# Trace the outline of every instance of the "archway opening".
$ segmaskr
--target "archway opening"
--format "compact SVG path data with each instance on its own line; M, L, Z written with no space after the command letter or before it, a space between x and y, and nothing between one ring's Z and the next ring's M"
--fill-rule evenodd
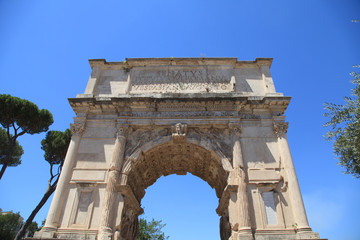
M191 174L183 176L173 174L166 177L162 176L151 186L146 189L146 193L141 203L144 210L144 214L138 217L144 217L148 220L154 219L160 220L167 225L163 228L163 232L172 239L219 239L220 234L219 227L220 218L215 211L218 205L218 201L214 189L211 189L207 183L198 177Z
M160 177L174 174L179 175L185 175L189 173L203 180L215 190L216 200L218 204L226 185L228 174L223 167L221 158L213 151L205 148L196 144L185 141L171 141L158 145L140 153L137 158L132 161L130 170L127 174L127 184L131 189L138 202L141 203L145 193L145 189L154 184ZM214 214L217 206L212 211ZM217 225L217 229L219 229L219 222Z

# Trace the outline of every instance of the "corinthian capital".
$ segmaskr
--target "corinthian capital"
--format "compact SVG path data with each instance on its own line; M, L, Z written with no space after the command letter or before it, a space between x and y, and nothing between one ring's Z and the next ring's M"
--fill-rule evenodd
M288 122L275 122L274 120L273 125L273 130L275 134L279 137L283 137L286 136L287 131L289 124Z
M85 129L85 127L86 119L82 117L78 117L74 118L74 123L70 125L71 134L74 136L80 136L84 133Z

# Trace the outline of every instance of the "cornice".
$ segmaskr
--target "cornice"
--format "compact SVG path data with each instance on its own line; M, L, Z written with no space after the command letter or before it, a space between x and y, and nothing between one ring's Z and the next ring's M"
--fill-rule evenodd
M199 116L206 115L200 113L223 112L228 112L253 111L256 109L257 111L266 110L283 114L289 104L291 97L272 97L249 96L247 97L234 94L153 94L152 96L148 94L140 95L123 95L119 97L104 98L98 97L88 97L68 98L69 102L75 113L92 113L115 114L127 112L130 114L136 112L146 112L150 113L163 112L199 112ZM221 114L225 116L228 114ZM234 114L229 114L230 116Z
M118 62L108 62L104 59L89 59L89 63L91 68L98 67L105 69L119 69L128 70L134 67L163 66L197 66L226 65L230 65L236 68L247 68L258 67L262 65L266 65L270 68L272 64L273 58L257 58L253 61L240 61L236 58L126 58L126 61Z

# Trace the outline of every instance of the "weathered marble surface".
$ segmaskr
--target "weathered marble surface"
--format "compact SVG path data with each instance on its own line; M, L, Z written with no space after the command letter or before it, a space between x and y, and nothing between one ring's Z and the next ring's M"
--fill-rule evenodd
M163 175L192 173L205 181L215 189L220 202L216 212L221 216L220 225L221 239L320 239L309 227L294 167L286 138L288 124L285 120L284 114L291 98L276 92L270 72L272 59L257 59L253 61L238 61L234 58L172 58L168 59L129 59L125 62L107 62L103 60L89 60L92 70L85 93L68 100L77 116L71 128L74 133L60 180L43 230L35 234L35 238L92 239L135 239L138 229L138 215L142 213L141 202L147 188Z

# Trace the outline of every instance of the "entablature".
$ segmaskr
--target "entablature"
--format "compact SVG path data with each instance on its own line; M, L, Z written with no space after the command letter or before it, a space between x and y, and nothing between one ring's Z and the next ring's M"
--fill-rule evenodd
M85 97L69 98L69 102L76 114L98 114L134 117L151 117L155 118L178 117L213 117L232 116L247 119L256 118L254 119L264 118L260 115L278 116L283 115L290 101L291 97L274 97L266 96L252 97L247 97L232 93L230 94L225 93L221 94L156 94L126 95L119 97L103 98L105 97Z

